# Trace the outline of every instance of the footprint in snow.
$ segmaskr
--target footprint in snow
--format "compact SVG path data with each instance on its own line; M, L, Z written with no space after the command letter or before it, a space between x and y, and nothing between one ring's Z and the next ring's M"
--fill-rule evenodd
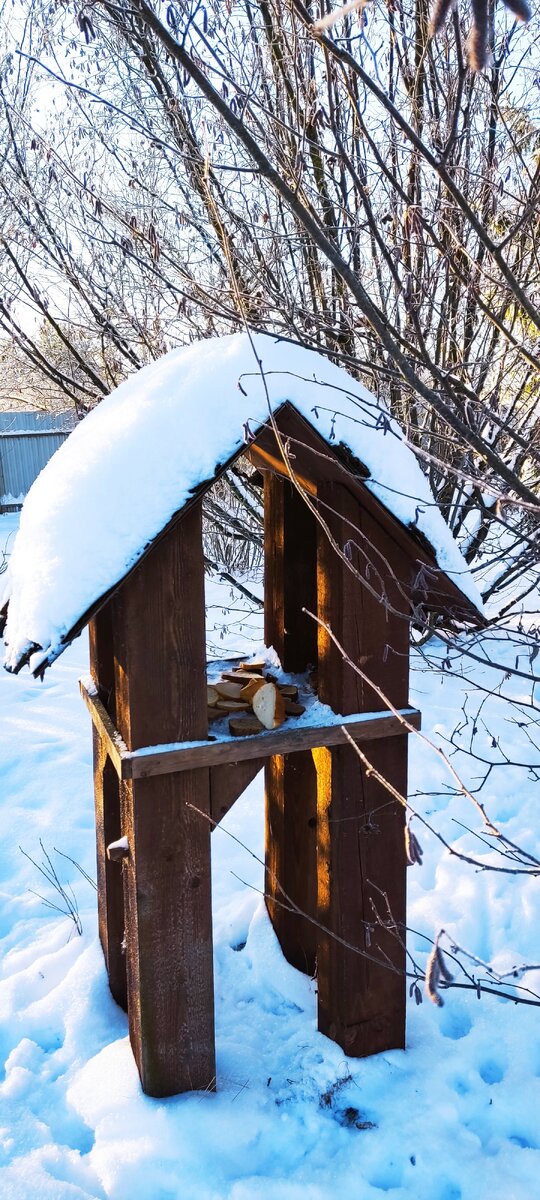
M484 1083L491 1085L499 1083L504 1079L505 1073L505 1069L501 1063L493 1059L489 1059L478 1066L479 1074Z
M466 1011L448 1007L443 1010L440 1022L440 1028L443 1035L452 1040L460 1040L468 1035L472 1027L472 1022L470 1017Z

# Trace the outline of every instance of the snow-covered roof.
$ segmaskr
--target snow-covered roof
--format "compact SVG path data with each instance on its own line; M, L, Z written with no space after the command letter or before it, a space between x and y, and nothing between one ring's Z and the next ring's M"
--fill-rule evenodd
M270 404L273 411L288 400L332 446L343 443L368 470L365 485L400 522L421 532L431 545L438 565L480 612L482 603L462 556L432 496L425 477L401 430L374 397L345 371L317 353L265 335L244 333L200 341L169 353L130 376L81 422L41 472L26 498L0 601L0 610L9 602L5 639L7 668L14 671L33 651L29 664L35 672L62 653L77 622L127 573L202 482L211 480L268 418Z

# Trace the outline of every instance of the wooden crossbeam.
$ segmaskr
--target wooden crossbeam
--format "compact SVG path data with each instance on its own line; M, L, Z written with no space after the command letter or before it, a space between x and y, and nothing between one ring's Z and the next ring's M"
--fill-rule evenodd
M129 752L127 746L113 722L99 696L98 689L91 675L83 679L78 680L81 694L90 712L93 723L102 740L106 745L109 757L119 777L122 778L122 761Z
M397 716L389 712L355 714L345 717L335 717L333 721L325 725L282 726L278 729L244 737L217 741L203 740L159 746L146 747L133 751L127 749L99 697L93 679L80 680L80 689L93 721L107 745L108 752L121 780L140 779L198 768L265 758L311 749L349 744L349 736L359 743L402 735L407 732L404 722L416 730L421 729L421 713L412 707L400 709Z

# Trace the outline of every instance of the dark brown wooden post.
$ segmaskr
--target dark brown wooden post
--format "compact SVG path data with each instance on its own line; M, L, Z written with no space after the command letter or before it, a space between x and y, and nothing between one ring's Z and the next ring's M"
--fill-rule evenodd
M319 931L318 958L319 1030L338 1042L349 1056L362 1056L405 1045L405 956L404 943L406 876L403 807L362 767L353 747L314 751L318 772L318 878L320 922L365 954L359 954ZM409 620L395 617L356 580L321 531L319 538L318 610L350 656L381 687L398 708L408 703ZM377 591L381 588L376 572L382 573L389 600L407 614L407 604L372 546L378 546L401 575L404 571L401 555L388 534L341 484L322 484L319 491L320 508L340 548L355 540L362 549L347 548L357 569L363 572ZM319 630L319 698L343 714L384 709L385 705L347 664L325 631ZM407 792L407 736L363 744L361 748L372 765L403 794ZM371 565L366 570L364 549ZM347 519L362 532L356 534Z
M163 1096L189 1090L214 1088L215 1074L210 851L210 825L202 814L209 812L209 770L204 768L122 784L122 833L128 837L129 855L124 861L129 1018L130 1038L144 1090L150 1095ZM116 662L116 713L118 729L129 748L207 736L205 646L204 571L202 549L201 504L190 509L166 536L158 540L113 600Z
M268 911L285 956L295 967L311 974L315 968L317 938L315 925L285 908L286 896L302 911L315 917L317 903L316 852L317 777L311 751L270 758L265 769L266 815L266 887ZM313 611L316 605L317 574L316 565L317 543L316 520L293 485L272 473L265 477L265 643L274 647L285 670L292 673L301 672L317 662L317 629L313 621L302 613L303 605Z
M127 1007L126 961L122 946L124 935L124 909L122 873L117 864L109 861L106 852L107 845L121 837L119 780L100 735L93 725L94 794L95 798L98 907L99 932L106 964L111 992L114 998L123 1008ZM101 699L113 721L115 720L114 661L112 637L111 607L109 603L89 622L90 669Z

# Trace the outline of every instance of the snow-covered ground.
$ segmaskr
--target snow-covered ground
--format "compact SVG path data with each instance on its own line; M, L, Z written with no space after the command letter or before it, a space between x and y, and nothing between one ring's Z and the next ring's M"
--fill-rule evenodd
M410 1000L407 1049L356 1062L316 1031L314 985L283 962L259 896L263 869L226 831L232 832L260 858L263 838L262 781L254 782L213 836L218 1092L157 1101L142 1095L127 1038L127 1019L110 998L96 930L95 892L71 860L95 877L90 726L76 681L87 669L85 640L79 639L38 685L26 671L16 678L0 671L0 1059L0 1195L7 1200L313 1200L372 1200L384 1196L416 1200L533 1200L540 1195L540 1009L460 990L447 991L443 1008ZM481 872L452 858L432 836L416 827L424 849L424 865L409 870L411 951L425 962L426 940L444 926L458 943L501 970L540 958L540 880ZM413 698L424 712L424 728L440 746L455 727L463 703L472 720L461 735L464 744L471 737L480 757L502 757L493 740L512 746L515 760L540 758L506 708L491 698L476 721L469 686L446 671L415 674ZM411 757L411 793L424 792L415 804L454 846L483 857L491 852L455 822L477 823L468 801L443 795L450 777L438 756L415 741ZM539 852L538 783L525 768L494 769L480 795L506 834L534 854ZM223 586L212 589L209 623L215 654L245 649L241 603ZM36 891L52 903L62 903L25 854L41 864L47 852L64 886L73 888L83 929L80 937L71 919L45 906ZM495 679L491 668L468 663L468 676L483 684ZM0 549L17 518L0 517ZM540 992L540 971L528 973L520 982ZM247 636L253 649L261 636L253 618ZM511 645L497 650L513 666L517 652ZM516 680L516 692L531 697L525 681ZM471 762L468 779L483 771L480 763Z

